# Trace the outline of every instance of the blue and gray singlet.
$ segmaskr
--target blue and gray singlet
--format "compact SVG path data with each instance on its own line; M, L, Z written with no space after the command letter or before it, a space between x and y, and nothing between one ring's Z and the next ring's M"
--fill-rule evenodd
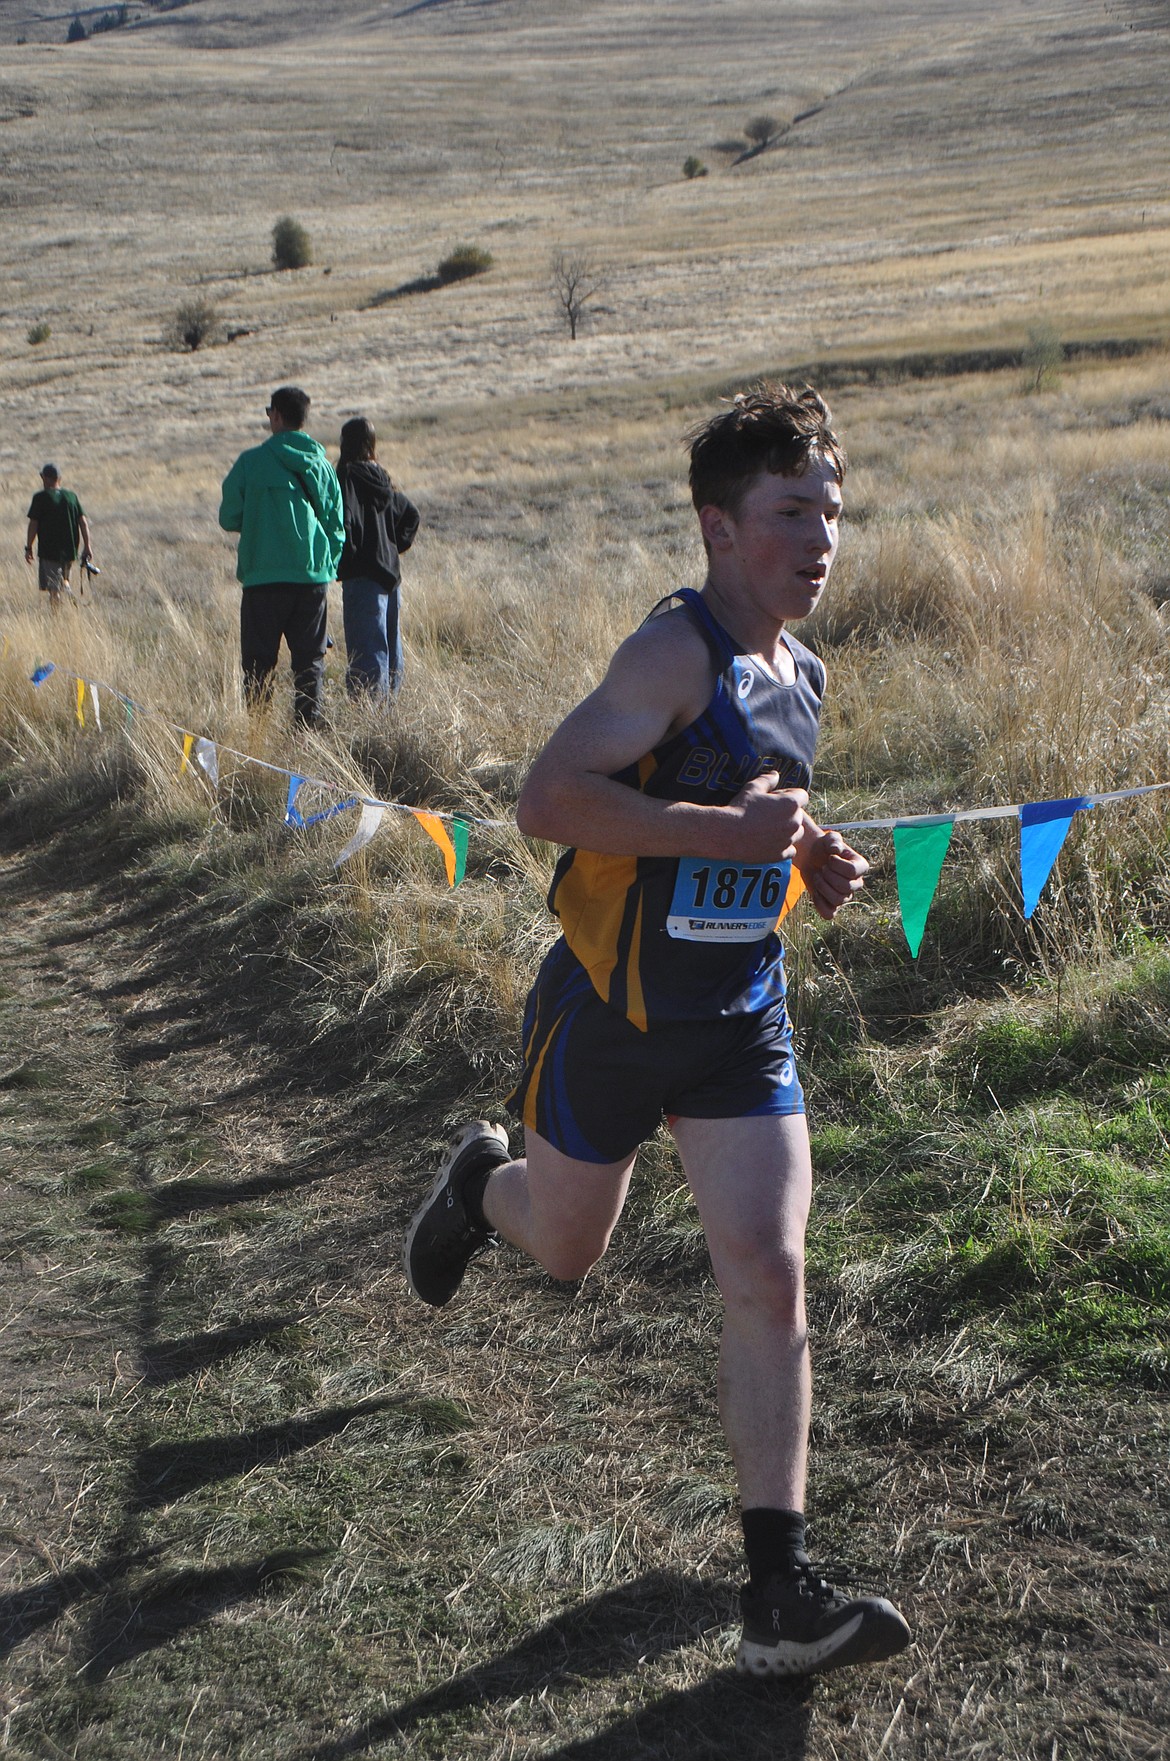
M613 856L569 848L558 862L548 899L570 950L603 1000L642 1030L660 1020L695 1020L760 1011L784 996L783 951L775 926L789 885L789 862L743 864L707 859ZM782 787L809 788L825 680L822 662L786 632L783 639L795 662L795 681L783 685L757 657L746 654L693 590L684 589L660 602L652 617L679 601L708 645L717 674L712 696L698 719L612 779L656 798L724 806L757 774L775 768Z

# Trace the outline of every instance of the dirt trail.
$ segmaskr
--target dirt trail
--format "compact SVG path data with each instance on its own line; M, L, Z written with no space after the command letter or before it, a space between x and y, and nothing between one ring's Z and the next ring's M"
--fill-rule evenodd
M0 1690L0 1750L15 1715L77 1678L77 1723L104 1657L125 1658L128 1626L141 1625L142 1574L165 1557L144 1518L157 1499L149 1476L177 1471L146 1415L152 1392L298 1327L314 1293L306 1287L284 1300L270 1287L217 1326L215 1303L230 1291L234 1228L270 1200L292 1206L296 1234L318 1215L316 1190L343 1161L351 1179L360 1156L350 1135L338 1134L328 1165L315 1151L314 1118L327 1103L293 1087L288 1070L233 1019L218 976L197 968L182 910L166 913L96 867L65 884L50 855L35 851L0 857L0 1205L4 1221L0 1277L0 1347L4 1364L0 1402L0 1657L16 1648L22 1662L9 1689ZM262 1591L273 1573L258 1565L251 1579L237 1568L218 1599L212 1572L160 1609L154 1596L152 1646L190 1619ZM280 1439L269 1438L252 1452L280 1454Z
M869 1571L913 1614L918 1639L904 1666L768 1697L728 1671L736 1554L711 1388L717 1304L703 1273L674 1282L640 1262L636 1221L580 1297L555 1289L505 1254L451 1315L425 1316L405 1297L395 1252L436 1095L314 1067L279 1025L306 978L283 967L256 918L224 935L225 905L159 881L94 840L60 838L0 859L0 1353L0 1661L0 1750L22 1757L318 1761L354 1754L597 1756L597 1761L738 1754L774 1761L1084 1757L1160 1761L1168 1753L1166 1401L1137 1389L1065 1389L1019 1375L963 1398L882 1332L821 1332L815 1460L817 1536ZM598 1576L585 1580L589 1555L547 1551L600 1546ZM541 1571L525 1566L522 1546L543 1547Z

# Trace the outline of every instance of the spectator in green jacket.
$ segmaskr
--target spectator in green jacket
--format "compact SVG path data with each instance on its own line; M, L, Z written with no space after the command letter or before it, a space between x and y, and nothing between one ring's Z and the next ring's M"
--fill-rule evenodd
M323 448L303 432L311 398L300 388L285 385L274 392L266 411L271 435L267 441L240 454L224 480L218 521L224 530L239 533L236 574L243 587L241 606L241 654L246 700L251 708L269 699L282 636L288 645L295 684L294 716L300 724L312 724L321 716L327 633L327 590L336 573L344 541L342 500L337 478Z
M92 559L92 547L88 522L77 495L61 486L61 475L56 464L45 464L41 470L42 488L33 495L28 511L25 560L31 566L36 545L39 588L48 592L50 609L57 612L62 594L71 593L70 574L72 565L80 553L84 563Z

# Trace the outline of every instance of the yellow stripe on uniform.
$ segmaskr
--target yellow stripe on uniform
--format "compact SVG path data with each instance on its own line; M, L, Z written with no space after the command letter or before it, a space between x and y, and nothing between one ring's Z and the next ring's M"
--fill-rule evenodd
M570 949L587 972L599 995L609 1001L611 980L617 964L620 933L627 909L628 895L637 878L637 857L613 856L579 850L557 888L553 904Z
M640 971L641 942L643 907L643 898L639 895L627 966L627 1017L636 1028L643 1032L647 1031L648 1023Z
M525 1097L523 1109L523 1122L526 1129L539 1132L536 1101L539 1093L543 1063L566 1013L562 1011L557 1017L550 1031L546 1037L538 1058L532 1068L532 1072Z

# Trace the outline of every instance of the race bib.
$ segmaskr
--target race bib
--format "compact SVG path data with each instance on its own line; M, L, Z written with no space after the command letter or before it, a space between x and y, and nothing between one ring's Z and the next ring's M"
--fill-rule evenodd
M671 938L703 942L738 943L762 940L774 930L787 892L791 864L787 861L777 864L732 864L700 859L679 859L678 873L666 926Z

